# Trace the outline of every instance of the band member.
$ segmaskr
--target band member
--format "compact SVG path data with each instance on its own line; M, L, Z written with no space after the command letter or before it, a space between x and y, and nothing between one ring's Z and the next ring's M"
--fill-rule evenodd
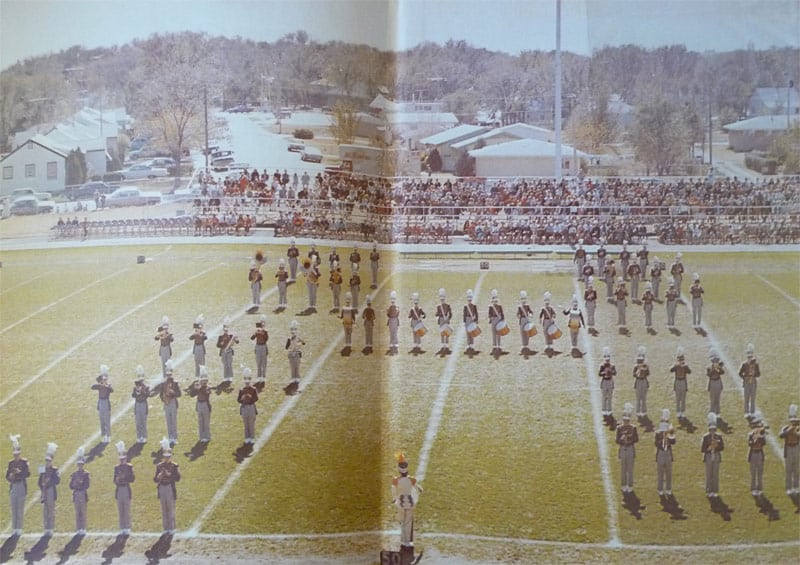
M621 468L621 489L623 493L633 492L634 488L634 474L635 444L639 441L638 430L630 421L633 407L630 403L625 403L622 417L623 423L616 428L616 442L619 446L618 459L619 457Z
M110 395L113 391L113 387L108 382L108 373L109 369L107 365L100 365L100 375L96 379L96 383L91 386L91 390L98 390L97 410L99 418L100 428L103 443L108 443L110 440L111 416Z
M250 339L255 342L254 350L257 373L256 383L265 383L268 357L268 343L269 335L266 326L266 315L261 315L259 321L255 323L256 328Z
M283 258L281 258L278 265L278 269L274 276L277 280L278 298L278 309L285 309L288 305L287 294L287 290L290 275L285 268L285 263Z
M789 407L789 423L781 428L779 437L784 440L785 480L785 487L787 495L795 495L800 494L800 417L798 414L798 406L792 403Z
M369 257L370 261L371 275L371 289L377 289L378 275L379 264L380 258L380 254L377 248L377 243L373 243L373 247Z
M645 326L648 332L652 329L652 313L654 307L655 297L652 291L652 284L648 281L645 285L645 290L641 298L641 302L642 302L645 320Z
M623 277L627 277L628 268L630 263L631 255L630 251L627 248L627 241L623 241L622 249L619 254L619 260L620 270Z
M662 265L658 257L655 255L653 266L650 272L650 281L652 284L653 295L657 301L660 286L662 271Z
M672 449L676 442L676 437L674 428L669 424L670 413L668 409L663 409L661 420L657 431L654 437L654 441L656 449L657 483L657 489L659 496L672 496L672 474L673 456Z
M358 246L354 246L354 248L349 257L351 265L351 270L354 272L358 272L359 270L361 260L361 256L358 249Z
M211 409L210 398L213 390L208 384L208 374L206 366L201 366L199 378L191 384L187 391L190 397L196 398L196 411L198 422L198 428L199 442L206 443L211 440L210 425Z
M600 384L602 399L602 414L606 420L612 416L612 411L614 384L614 378L616 375L616 369L611 360L610 347L603 347L603 355L604 361L599 370Z
M521 352L524 353L528 351L531 336L534 335L535 327L533 324L533 312L527 300L527 292L523 290L519 292L520 301L520 305L518 306L516 314L519 322L521 341Z
M594 287L594 277L591 276L587 278L587 285L584 294L584 301L587 312L587 325L591 330L594 329L595 323L595 315L597 303L597 293Z
M157 333L155 336L155 341L159 341L159 354L162 366L162 376L165 376L165 365L172 355L171 345L173 341L173 336L169 331L169 318L163 315L161 324L157 329Z
M300 362L302 355L302 347L306 344L300 337L298 331L298 324L296 320L292 320L290 327L290 336L287 340L285 346L288 356L291 374L289 386L298 386L300 378Z
M679 296L679 292L673 279L670 279L668 285L669 287L665 295L667 319L667 328L675 328L675 318Z
M147 442L147 420L149 409L148 400L151 395L150 387L144 381L144 368L139 364L136 369L136 378L131 396L134 398L134 411L137 442L142 444Z
M344 332L344 336L345 348L350 349L352 345L352 336L353 328L358 311L351 305L351 296L348 291L345 295L345 306L341 309L340 318L341 319Z
M424 331L424 325L421 321L426 318L426 314L423 309L419 305L419 294L415 292L411 295L412 303L412 307L409 312L408 317L410 320L410 325L412 332L414 347L412 351L417 353L421 352L421 337L426 332L418 330L420 329L417 327L421 325Z
M244 427L244 444L254 444L255 440L255 427L256 417L258 412L255 404L258 400L258 393L256 388L251 385L251 370L248 368L243 368L243 379L244 383L243 387L239 390L237 400L240 405L240 415L242 419Z
M708 432L702 438L701 450L705 466L705 491L708 498L714 498L719 497L719 472L721 460L721 453L724 448L723 436L717 433L717 416L713 413L708 413Z
M338 313L340 306L341 287L343 280L340 268L337 261L332 264L331 271L329 278L329 287L331 288L333 300L333 308L330 313Z
M567 325L569 329L572 348L573 353L578 351L578 336L580 328L585 326L584 318L578 304L578 299L576 295L573 295L571 303L571 307L563 311L564 315L568 316L568 320Z
M436 311L437 324L439 325L441 345L440 352L445 353L450 353L451 351L449 347L449 338L452 333L452 329L450 325L452 318L452 311L451 307L446 301L446 292L444 288L440 288L438 292L440 302L437 306Z
M397 456L399 476L392 478L391 488L392 502L397 507L397 517L400 524L400 532L401 554L413 553L414 517L414 512L419 496L423 489L417 482L416 478L408 475L408 463L404 454L400 452Z
M622 277L617 277L617 286L614 292L614 296L617 309L618 317L617 324L621 327L626 327L626 312L628 292Z
M262 274L260 270L261 265L253 259L250 264L250 267L248 275L248 281L250 285L251 292L252 304L255 308L260 305L261 299L262 282L263 278Z
M693 327L697 328L701 327L703 300L702 295L704 294L704 290L700 283L700 278L698 273L694 273L693 278L694 282L690 288L692 314L693 320Z
M607 255L607 251L604 246L604 242L601 241L598 250L596 251L597 261L597 271L598 275L604 275L605 273Z
M154 481L157 485L157 494L160 501L162 520L162 526L164 534L174 534L176 527L176 505L177 493L175 483L181 480L181 476L179 466L172 461L172 451L170 443L166 437L161 440L162 454L163 458L156 466L154 477Z
M628 266L627 273L627 277L631 283L631 294L632 300L638 300L639 281L640 281L642 273L641 269L638 263L633 262Z
M742 379L744 392L744 409L745 417L749 419L755 414L756 401L757 383L760 376L760 370L759 365L754 355L754 347L752 343L746 345L746 355L747 359L741 364L738 375Z
M131 530L131 507L132 493L130 485L135 481L135 476L132 464L127 461L127 454L124 442L120 441L115 445L118 452L119 463L114 468L113 481L115 485L115 497L117 504L120 533L123 535L129 535Z
M765 455L764 450L768 426L764 424L761 412L757 410L753 415L751 422L751 428L747 438L749 450L748 453L748 460L750 468L751 483L750 486L752 495L757 497L763 495L763 476Z
M722 376L725 372L724 366L717 353L712 350L710 354L710 364L706 371L708 379L708 384L707 389L709 393L709 412L714 413L719 419L721 411L721 396L723 389Z
M546 346L545 351L549 353L553 350L552 346L553 342L553 337L551 333L548 329L555 324L556 312L554 308L550 305L551 301L551 295L549 291L544 293L543 300L544 304L540 310L539 315L539 320L542 326Z
M21 448L19 442L20 435L12 435L8 437L12 443L12 459L8 464L6 474L6 479L9 484L9 499L10 505L12 534L19 537L22 533L23 529L25 501L27 494L27 479L30 475L29 461L21 456Z
M199 367L205 365L205 357L206 353L205 342L207 340L207 336L204 330L204 318L203 314L200 314L193 324L193 334L189 336L189 340L193 342L192 350L195 363L195 378L199 377Z
M365 299L366 305L362 313L362 318L364 327L365 343L365 352L370 354L373 350L373 342L374 328L376 317L375 311L372 307L372 297L368 294Z
M230 332L230 319L226 317L223 322L223 333L219 335L217 340L216 345L219 350L219 354L223 370L223 381L227 382L231 382L233 378L233 358L235 353L234 349L234 345L239 343L239 338Z
M615 284L616 274L617 273L616 268L614 261L610 259L606 262L603 273L605 283L606 283L606 299L612 299L614 295Z
M319 266L321 263L319 252L317 251L315 243L311 243L311 248L307 255L307 257L311 260L313 265Z
M352 298L352 303L354 308L358 308L359 302L359 297L361 281L360 276L357 270L353 270L350 277L349 282L350 291Z
M48 536L52 535L55 524L55 512L57 497L57 485L60 484L60 471L52 463L55 452L58 446L52 442L47 444L47 448L45 458L45 465L40 467L39 472L38 485L41 491L40 498L43 508L43 523L44 535Z
M165 379L162 383L159 393L160 398L163 404L167 430L169 439L173 445L177 443L178 435L177 423L178 399L182 394L181 390L173 375L173 365L171 359L167 364L166 369L167 373Z
M396 291L391 291L390 296L390 305L387 309L387 325L389 329L390 353L395 355L398 351L399 345L399 323L400 310L396 304L397 295Z
M316 312L317 296L317 292L321 275L319 268L315 261L311 259L306 259L304 262L304 274L306 278L306 284L309 304L308 309L311 312Z
M86 534L87 520L88 490L90 486L90 473L85 470L85 459L83 447L79 447L77 454L77 470L71 473L69 487L72 491L72 497L75 513L75 525L76 534L81 536Z
M643 242L639 251L637 251L636 255L640 269L641 276L645 277L647 276L648 258L649 253L647 249L647 243Z
M675 283L675 287L678 293L679 297L681 293L682 280L684 271L684 267L681 261L682 255L679 251L675 256L673 263L670 268L670 274Z
M646 350L645 346L639 346L637 350L636 364L633 370L634 386L636 397L636 413L638 417L642 418L647 415L647 395L649 388L649 382L648 378L650 374L649 366L646 361Z
M466 328L467 338L467 353L471 353L475 351L473 347L474 343L474 338L479 334L478 325L478 311L477 306L473 302L474 295L472 290L470 288L466 293L467 304L463 307L463 322ZM474 324L474 331L470 331L471 324Z
M292 237L290 244L290 246L287 251L287 255L289 266L289 282L295 282L298 268L298 263L299 251L295 245L295 241Z
M502 352L501 343L502 334L500 332L501 322L504 326L505 322L504 315L502 307L499 302L498 293L496 289L492 289L491 294L491 303L489 307L487 316L492 330L493 347L492 352L494 353L498 353Z
M581 280L587 283L589 278L594 276L595 270L592 264L591 265L592 255L587 252L585 263L581 271Z
M331 251L328 258L329 262L330 270L335 270L333 269L339 265L340 257L336 250L336 247L331 247Z
M676 400L676 416L680 419L685 417L686 409L686 398L688 390L688 375L692 372L689 366L686 365L684 347L678 346L676 356L676 361L670 369L670 372L674 374L673 388Z
M586 252L583 248L583 239L578 239L578 245L573 257L573 262L577 268L577 279L581 281L583 280L583 269L586 264Z

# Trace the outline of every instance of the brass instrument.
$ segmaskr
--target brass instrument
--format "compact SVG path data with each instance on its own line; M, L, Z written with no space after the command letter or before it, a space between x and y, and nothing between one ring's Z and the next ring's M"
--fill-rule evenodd
M171 481L172 477L172 472L170 466L162 464L159 468L156 478L159 483L166 483Z
M235 335L233 334L229 334L229 339L222 351L224 353L228 352L232 348L234 344L237 339Z
M710 443L709 444L709 453L713 455L719 451L720 444L720 440L718 434L712 434Z

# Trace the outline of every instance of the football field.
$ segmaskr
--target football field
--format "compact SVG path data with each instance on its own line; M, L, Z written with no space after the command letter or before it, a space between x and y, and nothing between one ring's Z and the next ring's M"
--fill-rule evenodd
M618 330L616 307L605 301L605 284L598 282L597 335L580 330L577 355L572 353L563 309L584 292L569 254L542 256L402 255L383 248L377 289L371 291L368 261L363 264L359 315L369 293L377 314L374 352L366 352L360 316L354 330L352 352L345 351L341 319L333 313L326 245L319 245L323 274L316 314L304 313L308 300L304 276L288 288L289 308L279 313L274 274L287 245L223 244L143 245L8 251L0 253L0 427L6 461L12 457L7 435L16 433L31 467L23 537L3 555L17 561L41 542L42 514L35 477L49 441L59 444L54 463L62 469L55 533L40 562L112 559L135 562L143 555L271 561L376 563L381 548L398 548L399 534L389 486L397 470L395 453L404 450L423 489L416 512L415 543L426 551L423 563L629 562L634 558L692 562L792 562L800 556L800 504L784 492L783 442L777 436L792 403L800 404L800 251L684 252L683 298L687 301L692 272L699 272L705 292L702 331L693 328L689 306L679 305L675 331L667 329L664 303L655 305L653 333L645 332L642 307L628 301L626 333ZM166 426L159 397L150 398L148 444L136 445L132 392L136 366L142 364L151 387L162 381L156 329L164 315L170 318L176 376L182 389L193 381L192 324L203 313L211 385L223 380L216 342L226 316L240 343L235 346L233 390L212 395L211 442L199 444L194 402L186 393L180 400L175 458L184 477L178 484L178 532L165 548L161 539L161 516L153 476ZM651 372L647 421L638 422L634 496L623 497L614 431L602 418L598 372L606 346L616 368L613 414L620 421L624 402L634 402L633 371L638 346L645 346ZM248 268L257 248L266 254L261 308L270 337L266 387L260 392L255 445L245 446L236 392L242 384L241 365L256 370L251 335L260 316L249 314ZM737 372L750 342L762 369L756 404L769 425L763 497L751 496L742 384ZM709 409L706 372L712 347L723 361L721 498L713 504L706 498L701 443ZM564 334L546 355L541 328L523 355L515 312L523 289L536 316L548 291ZM120 541L112 478L118 440L125 441L135 472L132 537ZM654 438L662 408L670 408L675 429L673 501L658 498ZM90 455L89 536L76 542L69 479L80 446ZM101 444L94 385L101 363L111 367L112 443ZM284 346L293 319L304 342L299 395L285 395L290 367ZM680 345L690 369L686 422L677 422L671 371ZM493 355L488 313L491 291L496 289L512 331L502 339L503 354ZM466 354L467 337L461 316L468 288L474 292L483 332L476 339L476 354ZM454 311L449 354L441 354L435 311L441 287ZM421 351L415 354L408 314L414 292L427 316ZM390 356L386 313L394 290L401 313L399 353ZM10 535L9 499L0 495L0 531ZM675 252L656 252L669 265ZM344 261L352 247L338 243ZM299 245L302 258L310 247Z

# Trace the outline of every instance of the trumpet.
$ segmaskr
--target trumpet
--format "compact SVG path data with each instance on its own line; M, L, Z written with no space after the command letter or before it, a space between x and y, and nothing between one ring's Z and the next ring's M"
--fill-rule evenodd
M167 465L162 465L159 470L156 476L157 481L161 483L168 482L171 480L172 476L171 468L170 470Z

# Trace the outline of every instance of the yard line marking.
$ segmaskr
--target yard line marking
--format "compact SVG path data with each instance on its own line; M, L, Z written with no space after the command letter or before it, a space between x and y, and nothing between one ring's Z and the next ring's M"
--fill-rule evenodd
M601 410L602 401L599 383L595 378L596 372L592 340L588 336L588 332L584 331L581 337L581 341L585 352L584 356L586 369L587 384L589 389L593 420L593 427L600 459L600 466L608 513L609 540L608 545L612 547L618 547L622 545L619 536L619 518L617 508L618 502L615 489L613 488L608 447L604 426L602 421ZM577 281L573 281L575 296L579 298L582 310L586 309L582 293Z
M446 402L458 359L458 355L450 355L448 359L440 380L437 396L433 404L423 444L418 457L418 462L416 470L416 476L420 482L424 480L433 443L437 436ZM460 351L466 338L466 332L463 323L457 333L453 346L456 353ZM479 294L482 283L487 273L483 272L476 283L473 292L476 299Z
M40 274L36 276L25 281L23 281L11 287L1 290L0 291L0 295L6 294L6 293L16 289L20 287L25 286L32 283L41 278L51 275L53 271L48 271L48 272Z
M203 523L225 497L244 471L255 459L254 455L259 452L270 439L286 417L300 400L300 395L296 394L284 401L279 410L272 415L267 425L262 431L252 449L250 456L240 463L236 467L230 474L224 484L217 490L209 503L195 520L185 534L189 537L197 536ZM343 332L338 332L336 338L332 340L306 374L301 378L302 388L306 389L312 384L328 359L344 337ZM368 295L374 297L391 277L387 277Z
M111 417L111 423L112 427L118 420L133 408L135 400L131 398ZM193 349L191 348L186 350L178 356L172 358L175 369L180 366L188 359L193 356ZM91 435L81 446L87 451L90 450L100 437L100 431L98 430ZM65 471L77 460L77 449L76 452L65 461L60 468L63 476L66 476ZM240 309L237 313L230 317L231 322L243 317L252 304L248 304L247 306ZM30 501L25 505L26 513L34 504L40 500L40 493L34 495ZM152 376L147 385L152 386L162 382L163 378L159 371L157 378ZM274 286L271 290L261 295L262 299L266 298L278 291ZM222 324L212 328L210 334L219 333L222 329ZM3 532L5 533L9 532L11 526L10 521L8 525ZM211 270L216 269L217 266L208 269ZM184 281L188 282L191 278Z
M218 268L220 265L215 265L188 278L184 279L147 300L139 304L106 324L88 336L71 347L58 357L52 361L42 369L35 375L27 380L4 400L0 401L0 409L4 406L29 386L35 382L43 375L72 354L85 344L90 342L105 331L129 316L168 293L194 279L204 275L209 272Z
M713 349L720 357L720 359L727 368L725 373L733 383L735 387L741 394L743 400L744 398L744 389L742 379L738 377L738 372L735 366L731 361L715 334L706 324L701 324ZM773 434L766 434L767 441L775 454L785 467L785 461L782 448ZM691 310L691 305L687 301L687 309ZM683 293L680 298L685 300ZM740 416L744 418L743 411ZM757 404L755 409L758 410Z
M83 292L88 289L120 275L130 270L130 268L125 268L113 273L112 273L100 279L96 280L81 287L67 295L47 305L41 307L30 314L20 319L8 326L0 330L0 335L12 329L18 325L23 323L35 316Z
M769 286L797 307L800 308L800 300L797 299L790 295L782 289L758 273L757 278L759 279Z

